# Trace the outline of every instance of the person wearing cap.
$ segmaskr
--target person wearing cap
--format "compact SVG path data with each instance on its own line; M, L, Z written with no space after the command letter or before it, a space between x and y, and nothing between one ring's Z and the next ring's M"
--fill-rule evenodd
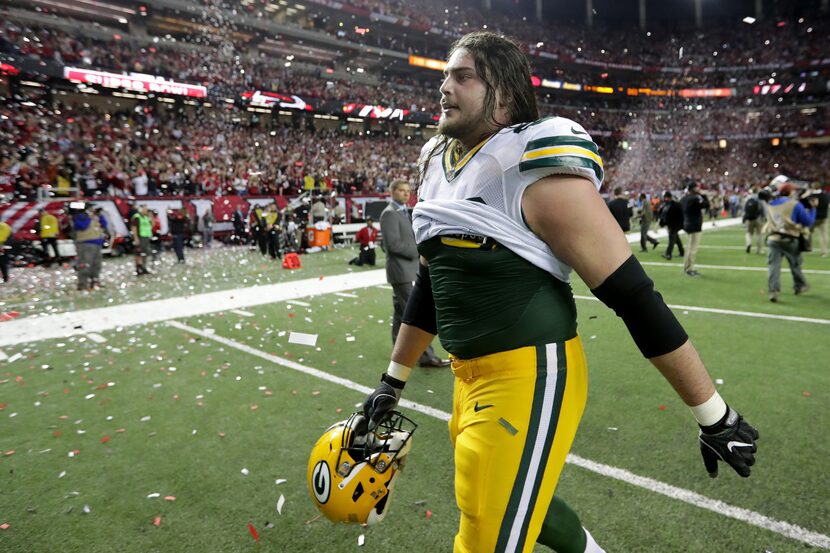
M809 288L801 268L802 260L799 238L814 224L816 215L817 197L811 197L809 201L811 208L807 209L797 200L789 196L796 190L792 182L779 176L770 183L777 189L777 197L769 201L767 221L765 230L768 235L767 244L769 249L768 260L768 289L770 302L778 302L781 288L780 275L782 257L787 259L793 279L794 293L798 295L806 292Z
M349 265L354 265L361 266L365 264L375 267L376 259L375 246L376 246L378 234L378 229L373 226L373 219L370 217L366 217L366 226L360 229L356 234L355 238L360 245L360 251L359 256L349 261Z
M102 249L105 238L104 230L101 226L99 217L92 213L91 206L87 205L73 213L72 223L78 259L77 272L78 280L77 287L78 291L91 291L99 278L101 267Z
M703 220L703 214L710 206L708 198L700 193L697 184L693 182L687 186L687 193L681 201L684 219L683 229L689 236L689 242L684 259L684 271L686 275L694 277L700 275L695 269L695 259L700 243Z

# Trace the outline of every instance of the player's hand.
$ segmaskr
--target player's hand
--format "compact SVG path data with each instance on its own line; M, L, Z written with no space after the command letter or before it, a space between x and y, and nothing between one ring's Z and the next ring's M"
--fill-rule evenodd
M399 380L384 373L381 378L381 382L377 387L366 399L363 406L364 414L368 422L368 430L371 431L381 422L388 413L396 407L401 395L405 382Z
M718 460L728 463L742 478L750 476L750 467L755 464L756 441L759 437L758 431L743 419L737 411L727 406L727 413L722 420L714 425L705 427L701 426L699 437L701 452L706 469L712 479L718 475Z

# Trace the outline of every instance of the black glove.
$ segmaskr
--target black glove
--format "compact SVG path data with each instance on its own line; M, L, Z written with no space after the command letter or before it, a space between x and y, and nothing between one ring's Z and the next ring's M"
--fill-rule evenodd
M401 395L402 390L406 383L385 373L381 377L381 382L377 387L366 399L363 406L364 414L368 422L368 430L371 431L383 420L386 415L396 407Z
M750 473L750 467L755 464L756 441L759 437L758 431L743 419L742 415L727 405L727 412L719 422L711 426L701 426L699 437L701 452L706 469L712 478L716 477L718 472L718 459L730 465L741 477L748 477Z

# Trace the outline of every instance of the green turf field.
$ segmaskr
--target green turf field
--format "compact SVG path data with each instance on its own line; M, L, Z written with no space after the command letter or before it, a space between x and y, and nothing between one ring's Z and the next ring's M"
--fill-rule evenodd
M231 311L103 332L104 344L82 336L2 347L9 360L0 361L0 525L0 552L343 552L360 550L357 537L365 535L365 548L378 552L449 552L458 518L452 491L452 453L444 420L405 409L418 424L412 453L387 519L377 527L334 525L319 517L306 488L306 463L311 446L327 426L354 411L366 393L284 367L286 360L373 388L390 352L391 290L377 286L306 298L244 309L252 317ZM588 404L572 453L581 458L725 503L705 509L572 463L566 466L557 492L577 509L585 524L608 552L796 552L821 550L803 541L830 543L830 444L830 325L676 308L726 400L737 406L761 431L759 462L746 481L723 469L718 479L709 479L700 461L693 418L660 376L639 354L620 321L599 302L579 299L579 321L592 375ZM69 277L35 295L27 292L26 271L15 271L16 287L0 291L1 312L18 309L23 317L343 273L353 249L303 256L304 269L290 273L243 248L193 252L184 268L164 261L159 274L141 280L129 275L129 259L107 261L107 288L86 296L76 293ZM765 295L766 272L711 268L705 266L765 268L765 257L744 253L742 233L736 228L705 233L698 259L700 278L682 275L682 260L666 262L653 251L639 257L670 305L830 320L830 260L808 254L805 265L812 289L804 296L793 297L787 273L780 303L770 304ZM449 370L415 369L404 398L445 412L450 410L452 378ZM288 343L289 331L318 334L316 347ZM727 511L758 522L769 530L725 515ZM575 295L590 295L583 283L574 281ZM259 546L248 532L249 522L259 531Z

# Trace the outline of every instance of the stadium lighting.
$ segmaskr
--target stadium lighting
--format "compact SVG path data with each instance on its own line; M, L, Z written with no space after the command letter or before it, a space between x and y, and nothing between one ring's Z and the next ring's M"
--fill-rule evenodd
M742 21L745 23L750 24L750 25L755 23L756 19L754 17L748 16L746 17L744 17Z

